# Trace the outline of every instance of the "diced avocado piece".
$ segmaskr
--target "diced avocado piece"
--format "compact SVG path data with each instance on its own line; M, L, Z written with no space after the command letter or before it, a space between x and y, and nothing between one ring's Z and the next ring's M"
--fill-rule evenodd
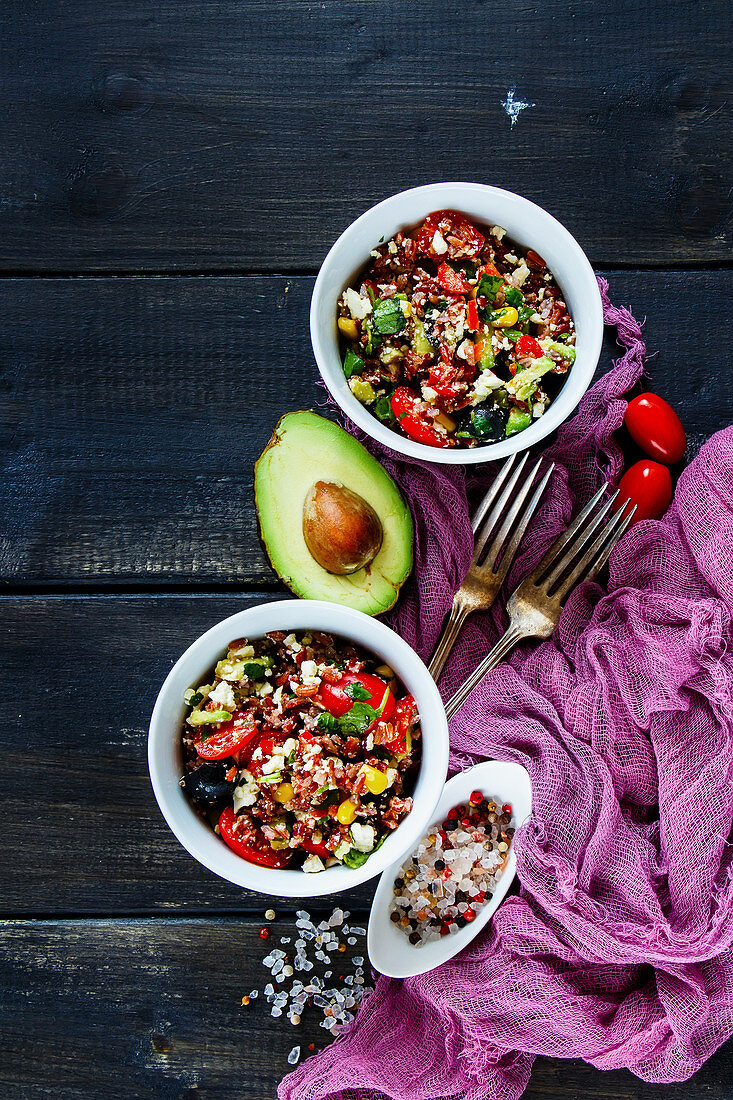
M210 711L202 710L193 710L187 720L191 726L196 727L211 724L216 724L228 721L232 718L231 712L222 708L218 708Z
M433 354L433 348L427 338L424 325L420 317L414 316L413 321L412 349L417 354L421 356L428 356Z
M555 363L546 356L534 361L530 366L518 371L512 380L507 383L506 388L509 393L519 401L527 402L535 390L541 378L547 373L555 368Z
M506 436L507 438L525 429L530 425L532 418L529 412L513 407L510 412L506 427Z
M356 398L364 405L370 405L376 400L376 393L372 385L368 382L356 376L352 376L349 380L349 387Z
M275 571L298 597L342 603L375 616L392 607L412 568L413 523L409 510L390 476L356 439L332 422L307 410L283 415L255 468L255 499L262 540ZM379 550L367 566L347 575L331 574L314 560L306 544L303 529L303 508L307 496L317 481L340 485L359 495L374 509L382 525L383 537Z

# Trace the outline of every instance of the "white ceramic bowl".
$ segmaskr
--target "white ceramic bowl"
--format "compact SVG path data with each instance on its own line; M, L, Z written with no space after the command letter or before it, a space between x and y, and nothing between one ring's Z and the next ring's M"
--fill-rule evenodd
M348 889L374 877L413 848L432 818L444 785L448 759L448 728L439 693L425 666L412 648L388 627L364 613L327 602L290 600L257 605L223 620L199 637L176 662L161 688L151 717L148 745L149 770L155 796L168 825L186 850L207 868L232 883L271 895L286 897L312 897ZM194 811L178 781L183 773L181 733L186 712L183 696L185 689L205 681L231 640L242 637L255 639L272 630L301 631L309 629L321 630L347 638L372 653L391 666L416 701L421 718L422 738L422 760L413 795L413 810L368 861L358 870L339 865L311 875L298 870L264 868L247 862L235 854Z
M373 900L368 930L367 944L370 960L378 971L388 976L402 978L427 972L442 964L462 950L488 922L509 890L516 872L516 855L512 845L505 869L490 900L479 912L474 921L453 934L417 947L410 944L408 939L389 918L389 908L394 890L394 880L404 860L404 856L384 871ZM528 773L521 765L512 762L486 761L460 773L447 782L431 822L440 822L453 807L468 800L471 792L476 788L488 796L511 804L517 828L526 823L531 813L531 785Z
M512 192L482 184L458 182L423 185L397 194L370 208L346 229L331 248L322 265L312 295L310 318L311 340L318 369L333 398L350 419L372 437L397 452L431 462L460 464L490 461L526 449L548 435L571 415L591 382L600 355L603 333L603 314L599 289L591 265L577 241L557 220L539 206ZM409 229L420 223L428 213L440 209L454 209L483 225L504 227L509 237L520 246L533 249L544 258L562 290L576 328L576 358L562 389L544 414L528 428L501 442L471 448L440 449L419 444L387 428L352 395L343 373L336 324L338 298L368 261L370 252L381 239L388 240L400 229Z

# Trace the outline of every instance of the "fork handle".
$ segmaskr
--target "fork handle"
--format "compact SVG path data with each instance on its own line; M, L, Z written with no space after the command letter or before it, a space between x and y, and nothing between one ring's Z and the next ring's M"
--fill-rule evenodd
M486 673L498 665L512 650L524 638L532 636L514 625L510 625L506 632L453 696L445 703L445 710L448 720L452 719L471 693L475 686L482 680Z
M440 675L456 641L458 635L470 611L464 603L458 603L454 600L444 628L433 656L428 666L428 669L436 683Z

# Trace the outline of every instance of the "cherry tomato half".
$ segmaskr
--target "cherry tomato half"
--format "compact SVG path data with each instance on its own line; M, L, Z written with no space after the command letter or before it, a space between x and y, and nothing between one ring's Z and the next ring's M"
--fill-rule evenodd
M541 358L544 354L543 349L535 338L529 335L521 335L517 341L515 347L517 359L536 358Z
M646 458L634 464L624 473L619 483L619 507L628 498L637 509L632 523L647 519L659 519L664 513L671 502L672 492L671 476L667 467Z
M435 447L447 447L451 445L451 440L440 433L424 418L424 414L419 411L420 399L416 393L407 386L399 386L391 397L391 408L403 432L411 438L420 443Z
M357 699L347 693L346 688L351 684L359 684L369 695L359 700L378 711L385 699L381 718L385 721L390 721L395 711L394 697L383 679L373 674L364 672L345 672L338 683L322 683L318 698L327 711L335 717L341 717L349 711Z
M430 213L417 234L417 242L419 251L439 261L444 258L444 254L436 253L433 247L433 239L436 231L439 231L447 246L447 255L453 258L472 258L478 256L485 243L485 237L460 213L450 210L442 210Z
M254 742L259 735L259 731L251 714L243 712L234 712L230 721L221 725L208 735L200 728L196 733L194 744L197 753L202 759L211 761L221 759L238 754Z
M677 414L665 400L657 395L647 392L637 396L628 405L624 419L625 424L634 441L653 459L669 465L678 462L684 455L687 443L685 431Z
M284 849L279 851L273 850L263 836L258 834L250 841L245 840L237 830L237 819L232 807L227 807L222 813L219 819L219 829L221 837L230 848L239 856L249 862L262 866L281 869L287 866L293 857L293 849Z

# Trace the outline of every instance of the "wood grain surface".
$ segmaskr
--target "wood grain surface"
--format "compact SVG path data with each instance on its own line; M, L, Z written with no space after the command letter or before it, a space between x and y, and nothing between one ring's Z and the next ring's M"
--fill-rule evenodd
M190 858L170 833L154 801L146 769L146 727L158 687L178 655L205 627L244 606L284 596L259 544L252 504L252 465L282 412L323 402L308 338L308 305L316 270L332 242L359 212L390 193L433 180L470 179L518 190L559 216L610 281L612 298L646 319L650 384L674 404L688 428L691 458L708 435L733 420L733 386L724 360L731 338L730 3L572 0L403 4L393 0L106 0L7 0L0 8L2 114L0 153L0 660L5 686L0 805L0 1091L12 1100L183 1097L274 1100L292 1045L327 1041L312 1008L298 1028L272 1018L262 998L245 1010L240 997L266 981L259 928L270 900L220 881ZM578 1063L537 1059L526 1100L733 1100L733 1047L729 1042L690 1082L660 1086ZM365 925L373 886L338 897ZM278 903L278 933L289 934L297 900ZM304 905L313 914L331 911L335 898ZM512 99L526 104L513 125L506 110ZM600 371L616 351L607 336Z
M7 457L0 531L0 579L10 586L153 586L163 583L270 588L275 580L260 545L252 502L252 467L282 412L325 402L310 348L307 319L312 277L170 277L166 278L16 279L6 282L0 301L0 327L8 350L1 376L4 398L0 411ZM614 301L630 305L645 324L651 380L661 393L683 408L693 454L703 439L733 419L733 394L718 364L720 351L733 337L731 313L719 306L733 296L733 279L728 271L691 272L617 272L609 275ZM607 369L616 347L608 333L599 372ZM714 311L715 324L703 323Z
M172 1100L266 1100L274 1096L274 1083L288 1070L287 1054L298 1043L306 1056L310 1042L321 1050L329 1036L318 1024L322 1014L313 1005L306 1008L298 1027L271 1016L262 994L246 1008L240 998L270 980L261 958L281 934L293 934L292 920L278 919L266 947L259 938L257 925L230 917L212 920L178 919L0 922L0 960L6 988L0 1006L0 1088L4 1095L38 1100L51 1096L71 1100L106 1097L122 1100L155 1097ZM600 1072L579 1061L537 1059L525 1100L730 1100L730 1060L722 1050L688 1083L665 1085L644 1084L625 1072ZM362 937L339 958L343 966L336 973L352 974L351 957L365 955ZM19 1093L18 1081L28 1082Z
M11 0L3 5L4 125L0 131L2 268L7 271L204 270L302 271L315 269L338 234L366 207L398 190L434 180L469 179L519 190L561 218L598 264L687 266L726 258L731 204L726 153L732 102L727 33L731 6L719 0L695 0L678 4L634 0L598 5L597 0L545 0L540 9L526 1L469 0L461 8L435 0L409 6L399 1L217 0L181 5L180 0L80 0L57 5ZM511 91L526 107L512 127L503 104Z

